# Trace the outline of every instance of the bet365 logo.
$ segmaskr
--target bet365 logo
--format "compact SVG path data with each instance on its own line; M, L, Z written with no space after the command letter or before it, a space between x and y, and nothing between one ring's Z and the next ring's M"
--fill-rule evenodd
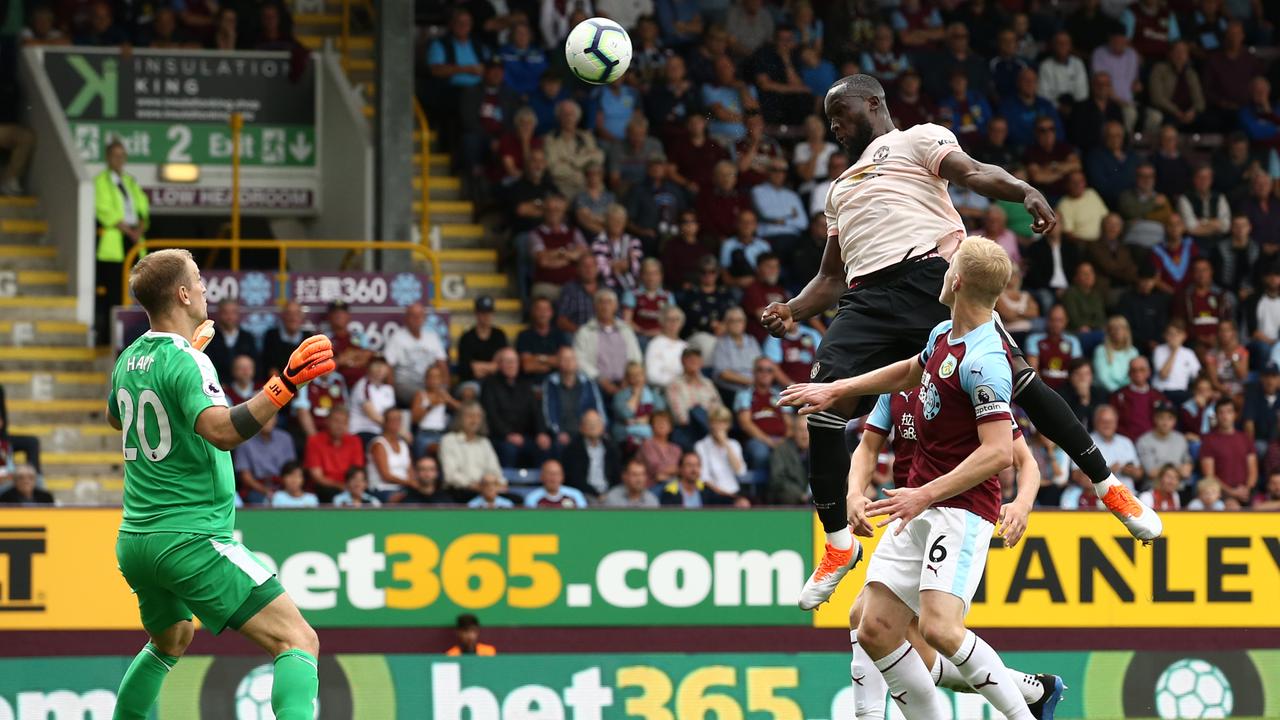
M37 598L34 588L33 558L37 555L45 554L46 548L46 530L42 527L0 527L0 561L0 570L8 569L0 574L0 612L44 611L43 598Z

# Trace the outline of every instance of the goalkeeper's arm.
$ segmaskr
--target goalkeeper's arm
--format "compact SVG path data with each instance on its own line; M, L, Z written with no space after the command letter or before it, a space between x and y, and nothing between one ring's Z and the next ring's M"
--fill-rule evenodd
M210 443L222 450L231 450L257 434L263 425L292 399L300 386L335 369L332 347L328 337L317 335L304 340L291 356L287 366L281 373L272 377L260 392L249 400L233 407L209 407L199 414L195 426L196 432Z

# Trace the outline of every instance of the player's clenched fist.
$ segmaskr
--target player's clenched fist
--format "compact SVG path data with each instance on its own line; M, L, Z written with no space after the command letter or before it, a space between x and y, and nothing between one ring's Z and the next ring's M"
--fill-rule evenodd
M785 303L773 302L764 309L760 321L767 331L775 337L783 337L794 327L794 320L790 306Z
M291 355L286 368L282 370L281 374L273 377L264 388L272 402L281 408L292 399L300 387L314 379L336 369L332 344L328 337L321 335L313 335L302 342Z
M198 350L203 351L215 335L215 325L214 321L206 319L196 329L191 339L191 345Z

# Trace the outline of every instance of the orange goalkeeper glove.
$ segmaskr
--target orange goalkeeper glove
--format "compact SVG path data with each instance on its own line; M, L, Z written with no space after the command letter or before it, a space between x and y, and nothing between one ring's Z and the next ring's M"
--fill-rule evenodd
M314 379L336 369L336 364L330 339L323 335L313 335L302 342L291 355L285 369L278 375L272 377L263 389L278 408L283 408L296 394L299 388Z
M212 339L215 333L215 325L213 320L204 320L197 328L191 340L191 345L198 350L203 351Z

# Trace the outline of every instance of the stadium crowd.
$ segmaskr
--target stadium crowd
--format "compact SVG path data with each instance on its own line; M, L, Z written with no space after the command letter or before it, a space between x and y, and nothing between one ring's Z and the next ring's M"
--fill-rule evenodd
M528 326L512 339L495 323L495 303L483 296L451 362L441 338L423 327L424 308L408 307L401 331L376 353L348 330L349 308L332 304L324 327L339 353L340 371L311 384L281 419L235 453L243 501L278 506L462 503L481 508L797 504L806 502L807 427L774 404L780 387L806 379L824 328L820 318L782 338L768 337L757 321L767 303L788 299L814 275L826 235L825 192L853 161L830 140L820 103L837 77L862 71L880 78L899 128L929 121L949 127L974 158L1002 166L1044 191L1059 212L1059 226L1044 236L1033 235L1025 208L952 189L952 198L967 228L1004 246L1019 268L996 309L1035 367L1075 408L1116 473L1157 509L1280 509L1280 117L1273 105L1280 69L1274 39L1280 4L1248 0L941 1L573 0L562 2L471 0L434 7L441 24L424 45L420 93L455 160L469 196L503 227ZM232 400L251 393L305 333L301 308L285 306L278 327L259 339L239 329L239 311L232 301L217 308L218 334L208 351ZM624 80L598 89L574 80L564 65L561 40L580 19L597 14L613 17L630 30L636 52ZM1022 417L1042 473L1041 507L1100 508L1087 479ZM886 456L876 474L881 488L890 481Z

